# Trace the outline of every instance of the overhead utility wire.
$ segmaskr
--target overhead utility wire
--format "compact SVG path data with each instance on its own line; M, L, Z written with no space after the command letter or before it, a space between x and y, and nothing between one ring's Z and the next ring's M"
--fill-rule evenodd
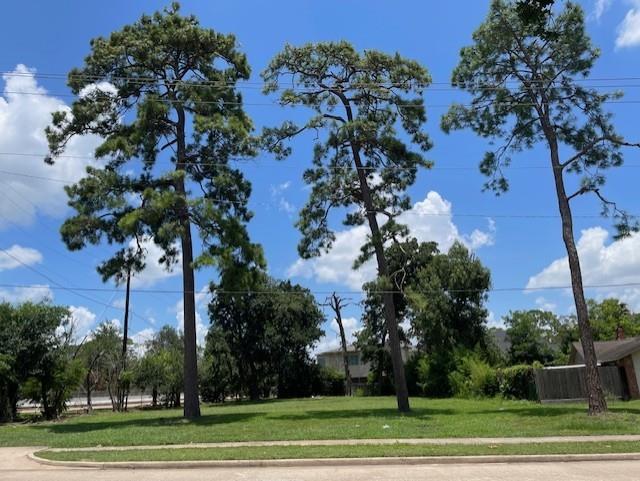
M290 166L285 161L272 158L238 157L234 156L229 158L228 162L208 162L206 161L184 162L184 165L209 166L229 167L229 162L240 163L252 167L265 167L267 162L271 164ZM359 167L360 170L376 172L381 170L404 171L420 170L420 167L404 167L396 165L374 166L365 166ZM478 170L478 166L466 166L445 164L443 167L439 165L424 167L425 170L434 171ZM49 155L44 153L0 152L0 156L12 157L12 156L32 158L37 161L41 161ZM113 159L96 158L95 156L69 155L61 154L53 157L54 160L67 158L72 159L79 159L99 161L103 160L112 161L117 159ZM549 169L549 165L544 165L540 161L538 165L522 165L508 166L509 170ZM335 166L327 165L322 168L332 171L351 171L355 172L358 168L352 166ZM55 179L47 177L35 176L34 178L40 177L44 179L67 183L75 183L76 181L65 179ZM159 160L153 165L162 166L173 166L173 163ZM14 175L27 176L32 174L24 174L5 170L0 172L10 175ZM636 167L640 167L640 164L626 163L615 168ZM136 158L126 159L129 161L139 160Z
M161 82L155 77L132 77L101 75L50 73L28 72L0 71L0 75L7 77L16 77L39 78L55 80L63 80L76 79L94 81L121 81L125 83L146 85L150 84L163 85L175 85L204 86L208 87L215 86L256 86L261 89L269 82L238 79L233 81L222 81L218 80L208 81L191 81L187 79L171 79ZM499 89L501 84L521 84L519 80L511 79L497 84L466 84L462 81L460 88L452 87L452 81L436 81L425 83L412 82L404 83L380 82L357 82L341 84L357 88L396 88L400 89L404 87L415 88L429 88L433 86L449 86L455 90L466 87L472 87L480 89ZM640 77L634 76L621 76L617 77L606 77L572 78L572 82L598 82L639 81ZM549 79L532 79L529 83L549 83Z
M151 102L163 103L173 105L187 104L198 105L213 105L220 106L224 105L239 106L259 106L282 107L298 107L311 108L303 103L276 102L241 102L224 101L188 100L157 98L147 98L146 101ZM492 102L486 105L458 104L466 108L475 108L480 109L490 106L523 107L531 106L532 107L538 105L533 103L517 102ZM9 91L4 90L4 94L27 95L56 97L75 98L80 98L73 94L59 93L37 92ZM452 103L444 104L424 104L417 105L413 103L394 103L395 106L403 108L448 108L452 106ZM640 100L605 100L601 103L610 104L639 104Z
M304 295L308 293L319 295L329 295L335 292L346 295L362 295L371 294L375 295L394 294L403 294L403 291L393 290L376 290L372 291L360 290L335 290L327 291L308 289L298 292L279 290L236 290L214 289L209 292L213 294L244 295L242 294L269 295L279 294L286 295ZM443 289L448 292L455 293L484 292L520 292L550 290L563 290L573 288L568 285L552 285L550 286L528 287L512 287L481 289ZM192 291L161 289L138 289L132 288L130 292L142 294L187 294L198 293L201 291ZM640 282L630 283L592 284L582 286L586 289L621 288L632 287L640 287ZM58 285L56 286L48 286L52 289L94 292L121 292L113 288L91 288L87 287L79 288L71 288ZM0 287L22 288L41 287L32 285L0 283ZM443 290L432 289L412 291L419 294L439 293Z
M49 276L23 261L6 250L0 250L0 253L12 258L16 262L52 283L55 285L53 286L39 286L0 284L4 287L23 288L37 288L42 289L46 288L54 290L62 290L70 292L75 295L84 299L111 309L119 310L124 312L124 308L112 305L81 293L84 292L90 292L88 288L72 287L65 286ZM150 322L143 317L139 315L130 308L131 313L149 325L152 326ZM109 289L108 292L123 292L119 289ZM99 292L99 290L93 289L92 292Z
M520 218L533 219L537 218L544 219L555 219L561 217L558 215L536 214L484 214L476 213L466 214L444 213L423 213L422 216L449 217L492 218ZM0 170L0 173L5 173L11 175L16 175L46 181L62 182L67 183L64 180L16 173ZM248 202L228 199L215 198L206 200L212 203L246 205ZM602 218L602 215L589 214L585 215L575 214L573 218ZM257 205L272 206L267 202L261 202ZM376 211L374 213L381 213Z

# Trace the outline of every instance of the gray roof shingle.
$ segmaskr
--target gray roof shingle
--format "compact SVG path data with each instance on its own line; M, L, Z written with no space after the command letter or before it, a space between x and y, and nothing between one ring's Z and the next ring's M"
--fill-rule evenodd
M599 341L594 343L597 361L601 363L605 363L618 361L635 352L640 351L640 337L631 337L622 340L606 341ZM575 363L584 363L584 358L582 346L580 342L574 342L573 347L575 351Z

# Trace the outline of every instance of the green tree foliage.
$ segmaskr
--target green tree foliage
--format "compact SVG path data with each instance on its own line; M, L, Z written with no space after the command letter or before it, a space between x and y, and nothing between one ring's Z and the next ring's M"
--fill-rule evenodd
M207 334L204 353L202 363L201 373L200 390L203 400L210 402L224 402L228 397L240 394L242 390L238 363L227 341L224 330L219 326L212 326Z
M473 35L474 44L461 50L460 61L452 76L453 84L469 92L473 97L470 105L454 104L441 121L445 132L469 127L482 136L501 141L500 147L487 153L480 165L480 171L489 177L486 187L500 193L506 191L509 185L504 173L515 153L541 143L547 148L562 222L562 233L568 256L578 323L585 354L590 414L606 411L606 404L598 373L583 288L581 270L573 232L573 221L570 206L571 200L587 194L593 194L602 201L604 212L612 214L616 219L621 235L627 234L633 226L633 220L605 196L602 190L606 180L605 170L623 164L621 147L632 145L617 134L604 104L619 94L602 93L584 84L599 54L585 31L583 10L573 2L567 2L561 10L549 10L544 25L521 20L519 5L512 0L492 0L488 17ZM581 180L573 192L568 178L572 174L578 174Z
M121 347L123 343L123 334L115 324L107 322L101 324L95 329L91 340L81 348L86 351L86 376L91 375L91 363L93 363L93 375L102 387L106 389L109 395L114 411L125 411L129 388L127 380L130 373L123 368Z
M297 224L303 236L299 246L299 253L304 258L314 257L331 248L335 235L329 221L330 211L335 208L346 208L345 225L368 225L370 235L357 265L375 255L380 281L391 291L388 268L383 247L387 241L407 235L407 229L396 222L397 217L411 206L405 190L414 183L419 167L431 165L422 156L432 145L421 127L427 119L421 92L430 82L430 76L422 66L397 54L389 55L373 50L359 54L349 42L325 42L296 47L288 45L274 57L262 74L265 82L265 93L280 91L280 99L283 104L308 106L315 114L301 126L288 121L280 127L265 130L266 145L279 156L286 156L291 150L286 141L308 130L316 136L312 167L304 173L304 180L312 188L309 200L302 210ZM384 295L384 315L387 326L399 410L408 411L409 405L392 294ZM384 217L387 221L380 225L378 216ZM401 141L400 132L406 134Z
M13 419L17 414L17 403L20 398L29 399L40 404L43 416L47 419L55 419L65 410L67 400L80 383L82 371L80 362L76 359L77 351L71 344L73 334L69 310L65 307L57 306L44 302L36 304L28 302L15 306L6 303L0 304L0 369L3 373L0 382L0 418Z
M314 366L309 357L310 349L324 333L320 327L325 318L312 294L306 289L286 281L279 281L260 275L250 291L245 293L236 293L222 284L219 289L213 288L213 298L209 306L212 323L207 340L204 362L210 364L204 369L209 375L205 381L209 386L206 391L214 395L209 400L218 400L235 389L235 394L248 395L252 400L275 393L279 397L297 397L310 395ZM228 386L223 385L220 379L215 379L210 375L217 372L230 378Z
M558 347L558 334L560 321L554 313L542 310L513 311L503 318L506 327L508 340L510 344L509 351L509 360L511 364L532 364L537 361L543 364L550 364L557 355Z
M388 348L388 341L386 324L384 320L384 300L380 292L384 290L384 285L377 280L364 284L365 297L362 320L363 328L356 333L356 344L361 352L363 361L371 364L371 370L369 382L371 391L381 395L393 392L393 386L389 385L388 375L392 375L391 360ZM399 243L394 243L388 246L385 251L392 284L394 288L394 306L398 323L409 320L407 316L408 305L405 292L406 288L416 281L417 273L429 264L438 252L437 245L432 242L419 243L414 237ZM408 344L408 333L399 325L398 332L400 341L404 344Z
M83 366L83 377L82 386L86 394L86 401L87 409L90 413L93 409L92 402L92 393L105 384L103 377L103 372L101 368L101 362L104 353L101 346L93 339L87 340L85 339L81 346L79 359Z
M166 357L164 357L158 353L147 352L139 361L134 372L133 383L144 391L150 392L152 397L152 406L157 408L158 404L159 396L161 390L165 384L165 368L164 361Z
M615 340L618 328L622 328L623 332L626 337L634 337L640 335L640 314L631 312L627 305L619 300L611 297L600 302L590 299L587 302L594 340L599 341Z
M555 0L516 0L516 7L519 17L523 24L534 27L536 29L536 33L543 38L553 38L553 32L546 29L547 22L552 13L552 10Z
M396 291L394 301L398 318L411 326L411 333L400 332L401 339L407 342L410 335L417 341L417 346L424 360L414 359L410 370L412 379L418 379L418 368L429 375L429 379L423 378L419 391L440 396L452 394L448 375L456 367L456 351L478 349L486 360L494 361L495 357L487 339L486 322L488 312L484 306L491 283L489 270L461 243L454 243L447 253L439 253L436 243L420 243L414 238L404 242L390 245L386 251L390 269L393 273L392 280ZM377 282L365 286L367 293L364 305L363 329L357 333L357 345L362 350L363 358L372 364L373 382L378 384L378 392L384 392L384 377L387 372L388 352L386 344L386 327L381 321L382 302Z
M433 256L432 260L416 273L416 281L406 290L413 314L412 324L413 332L426 352L449 352L458 347L473 349L478 346L486 348L486 321L488 314L485 304L491 284L490 270L483 266L479 259L460 243L455 242L446 254L441 253Z
M179 407L181 403L181 396L183 384L183 355L184 343L182 335L173 327L165 325L149 340L145 344L145 352L132 369L130 377L133 383L144 391L150 392L152 396L152 403L154 407L161 401L166 407Z
M146 344L146 352L141 359L133 376L134 382L144 390L151 390L153 405L157 405L158 397L166 407L179 407L181 403L181 396L184 382L183 377L183 357L184 344L183 335L172 326L164 325Z
M465 398L486 397L492 397L499 393L500 387L499 379L497 370L491 366L485 361L472 353L467 353L458 360L455 371L449 373L449 383L451 387L453 395Z
M245 226L251 215L246 206L251 186L229 162L235 156L250 156L255 154L251 137L252 123L242 109L242 99L236 88L236 81L249 78L250 71L245 55L237 50L235 37L201 27L194 16L180 16L179 6L175 3L165 11L144 17L109 36L94 39L83 66L69 72L68 83L73 93L79 96L68 111L54 113L52 125L47 130L51 155L47 160L52 163L73 136L95 134L104 140L95 152L102 166L88 168L86 178L67 188L69 203L76 213L62 226L62 237L70 249L81 249L87 244L97 244L103 241L123 246L128 239L151 239L165 251L161 261L169 267L175 263L181 250L184 294L185 417L199 416L195 319L195 292L194 267L205 264L221 265L238 256L261 257L259 250L249 242ZM193 251L192 228L196 229L202 241L202 251L196 256ZM118 264L115 271L107 269L106 275L121 271ZM126 257L124 250L115 256Z

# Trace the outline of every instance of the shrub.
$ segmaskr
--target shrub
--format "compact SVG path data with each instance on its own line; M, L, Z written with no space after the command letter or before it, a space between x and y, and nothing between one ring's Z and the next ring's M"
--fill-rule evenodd
M405 364L405 374L408 391L410 396L418 396L422 394L422 389L419 385L420 381L418 371L420 362L424 357L422 353L414 352L409 358Z
M451 352L442 352L422 356L417 361L416 371L417 385L423 395L433 397L447 397L452 395L452 390L448 375L455 370L456 363L455 354Z
M500 386L500 392L503 397L510 399L538 400L534 374L534 367L529 365L516 365L500 370L499 374Z
M317 386L315 390L317 394L329 396L345 396L345 378L344 374L334 369L325 367L321 367L319 370L319 386Z
M469 354L459 358L457 364L457 369L448 376L449 383L453 394L460 397L486 397L495 396L499 391L498 375L495 369L473 354Z

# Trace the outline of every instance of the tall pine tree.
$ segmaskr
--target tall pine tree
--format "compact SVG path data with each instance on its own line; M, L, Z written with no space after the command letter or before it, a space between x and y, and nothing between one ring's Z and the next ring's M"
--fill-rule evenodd
M105 38L92 39L90 52L81 68L73 69L68 76L68 85L78 97L69 111L55 112L52 124L47 130L50 149L49 162L56 161L70 138L79 135L95 134L104 139L95 156L103 160L102 168L88 168L86 177L68 189L69 203L76 211L63 227L63 237L70 250L104 241L121 245L134 236L151 238L165 251L161 261L170 266L182 257L184 316L184 414L191 419L200 415L197 376L194 267L209 264L223 264L239 256L249 257L261 255L248 239L244 224L252 217L246 206L251 186L229 162L233 157L254 155L251 121L242 109L242 99L236 88L236 81L249 78L250 70L245 55L238 51L235 37L203 28L195 17L180 15L178 3L174 3L170 8L140 19ZM199 235L203 244L199 255L194 253L192 227Z
M379 283L384 291L384 315L388 332L398 407L401 412L410 409L399 338L392 283L384 251L384 244L407 235L407 228L396 222L397 217L411 206L405 190L415 182L418 169L430 165L422 155L432 147L429 138L421 129L427 118L421 91L430 83L430 75L421 65L398 54L388 55L374 50L358 53L349 42L308 44L300 47L287 45L282 52L276 55L263 73L266 93L279 91L282 104L306 106L314 112L313 116L301 126L288 121L280 127L265 130L266 145L279 156L286 156L290 150L285 141L309 130L316 136L312 167L304 173L304 181L311 186L310 198L301 212L298 226L303 236L299 246L299 253L304 258L314 257L331 248L335 235L329 224L329 212L335 208L349 208L344 220L345 225L367 225L370 233L358 264L374 256L377 263ZM406 134L407 142L400 139L400 132Z

